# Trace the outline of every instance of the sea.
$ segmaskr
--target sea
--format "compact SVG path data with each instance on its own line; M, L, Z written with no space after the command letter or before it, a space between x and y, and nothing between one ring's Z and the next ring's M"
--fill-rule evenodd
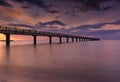
M49 43L43 41L43 42L38 41L37 45L35 47L32 42L33 41L12 41L10 47L6 47L4 42L0 42L0 82L120 82L120 40L103 40L99 41L95 41L77 42L70 42L68 43L64 42L60 45L59 42L54 42L50 45Z

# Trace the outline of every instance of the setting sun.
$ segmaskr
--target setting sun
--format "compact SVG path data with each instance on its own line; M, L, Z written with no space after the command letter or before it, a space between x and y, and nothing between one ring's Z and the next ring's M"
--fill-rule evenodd
M4 34L0 34L0 40L5 40L5 35Z

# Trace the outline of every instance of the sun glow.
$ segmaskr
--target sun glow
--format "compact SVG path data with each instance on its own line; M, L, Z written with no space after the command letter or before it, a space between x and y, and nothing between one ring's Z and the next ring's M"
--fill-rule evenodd
M0 40L6 40L6 38L5 34L0 34ZM16 40L16 37L12 36L11 35L10 40Z
M5 40L5 35L4 34L0 34L0 40Z

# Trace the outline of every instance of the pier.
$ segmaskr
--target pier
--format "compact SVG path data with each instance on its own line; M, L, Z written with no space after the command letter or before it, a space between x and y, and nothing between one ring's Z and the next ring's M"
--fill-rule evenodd
M50 32L37 30L29 29L25 29L14 27L4 26L0 26L0 33L5 34L6 38L6 46L10 46L10 37L12 34L15 35L28 35L33 37L33 44L36 45L37 43L37 36L45 36L49 38L49 43L52 44L52 38L54 37L58 37L59 38L59 42L61 45L62 41L62 38L66 38L66 42L69 43L69 39L71 38L73 43L74 42L77 41L75 42L81 41L79 42L86 41L98 41L101 39L97 38L87 37L83 36L79 36L67 34L57 33Z

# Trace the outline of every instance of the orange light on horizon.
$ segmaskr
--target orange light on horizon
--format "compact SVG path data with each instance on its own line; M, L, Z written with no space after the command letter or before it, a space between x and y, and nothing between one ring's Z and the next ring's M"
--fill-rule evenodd
M28 36L24 35L25 36L21 35L11 35L10 40L33 40L33 37L32 36ZM47 40L48 38L49 37L45 37L41 36L36 38L39 40ZM6 38L5 34L0 34L0 40L6 40Z
M0 40L6 40L5 34L0 34ZM14 37L10 37L11 41L12 40L16 39Z
M5 40L5 35L4 34L0 34L0 40Z

